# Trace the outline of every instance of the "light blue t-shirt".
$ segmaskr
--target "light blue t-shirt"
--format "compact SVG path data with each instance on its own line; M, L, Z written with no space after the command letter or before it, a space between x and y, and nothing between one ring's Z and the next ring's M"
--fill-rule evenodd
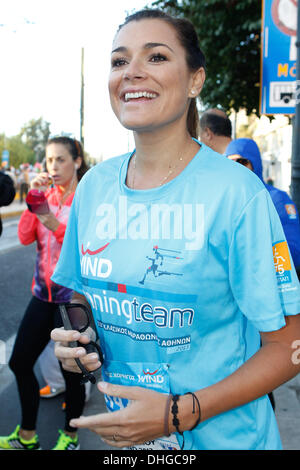
M165 393L182 394L212 385L236 371L261 345L258 331L273 331L285 326L285 316L300 313L300 289L279 218L268 193L261 181L249 170L221 156L202 144L194 158L176 178L163 186L147 190L131 190L125 183L130 154L107 160L88 171L77 188L59 261L52 280L85 295L92 308L104 354L103 378L110 382L150 388ZM269 400L266 396L200 423L195 430L185 432L185 449L281 449L281 444L275 417ZM176 437L180 446L183 438L177 433L168 439L148 443L148 448L178 448ZM127 404L125 400L106 397L107 406L112 411Z

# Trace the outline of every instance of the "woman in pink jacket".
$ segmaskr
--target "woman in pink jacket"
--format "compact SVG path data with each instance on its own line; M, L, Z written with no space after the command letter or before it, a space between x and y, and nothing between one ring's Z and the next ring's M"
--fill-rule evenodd
M87 169L82 148L79 142L68 137L61 136L49 140L46 147L46 164L48 173L41 173L34 178L31 183L31 189L37 189L43 191L47 201L49 209L47 213L37 214L25 210L21 217L18 228L19 238L22 244L27 245L36 242L37 252L32 287L32 298L26 310L18 332L9 365L16 377L20 398L22 414L22 420L13 433L8 436L0 437L0 449L39 449L40 445L36 430L36 425L39 403L39 385L34 373L34 366L39 356L49 341L51 331L55 325L62 326L58 308L59 303L68 302L71 298L71 290L53 283L50 279L59 257L71 206L77 184ZM72 373L62 370L66 384L66 413L64 430L60 432L59 438L53 450L75 450L79 448L77 429L70 426L69 422L71 418L79 417L82 413L85 401L85 387L80 382L80 374ZM52 186L48 186L52 179Z

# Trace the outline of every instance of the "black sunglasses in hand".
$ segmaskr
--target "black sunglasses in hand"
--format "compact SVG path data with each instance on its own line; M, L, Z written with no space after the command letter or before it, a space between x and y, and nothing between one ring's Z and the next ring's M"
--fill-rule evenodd
M75 303L68 303L66 304L60 304L59 306L60 312L65 330L76 330L82 333L90 326L92 327L93 331L95 331L91 324L90 319L90 315L88 309L83 304ZM93 353L97 353L99 357L101 364L103 364L104 360L102 351L99 345L95 341L91 341L86 345L83 344L76 341L72 341L68 343L70 347L83 347L88 354ZM78 358L75 358L75 361L82 373L82 379L81 381L83 384L89 381L94 384L96 383L96 379L93 373L87 370Z

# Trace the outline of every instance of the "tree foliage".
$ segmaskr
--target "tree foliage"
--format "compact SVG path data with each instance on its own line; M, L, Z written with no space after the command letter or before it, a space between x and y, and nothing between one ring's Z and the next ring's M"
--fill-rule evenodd
M19 134L28 146L33 151L35 155L36 161L41 162L45 155L45 146L47 142L50 135L50 123L46 121L45 122L41 116L39 119L31 119L28 123L24 125Z
M206 70L207 78L201 94L201 100L205 108L220 106L228 111L233 109L237 111L241 108L245 109L248 114L254 113L259 116L260 57L261 25L261 0L256 0L158 0L152 6L176 15L186 17L194 24L200 40L200 46L206 56Z
M26 162L33 164L35 163L35 155L33 151L27 144L23 142L20 135L9 137L5 137L3 133L0 136L0 150L1 156L4 149L9 151L9 166L12 166L18 169L20 165Z
M50 135L50 123L40 118L38 119L33 119L24 125L18 135L8 137L3 134L0 134L0 157L4 149L9 151L9 165L17 168L24 163L29 163L33 165L37 162L41 162L45 155L45 145Z

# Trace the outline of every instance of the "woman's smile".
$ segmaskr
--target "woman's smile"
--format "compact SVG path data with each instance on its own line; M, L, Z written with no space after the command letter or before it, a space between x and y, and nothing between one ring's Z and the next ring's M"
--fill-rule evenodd
M131 91L126 91L122 92L121 99L125 101L126 103L133 102L141 101L144 102L150 101L158 97L158 94L153 92L138 90L135 90Z

